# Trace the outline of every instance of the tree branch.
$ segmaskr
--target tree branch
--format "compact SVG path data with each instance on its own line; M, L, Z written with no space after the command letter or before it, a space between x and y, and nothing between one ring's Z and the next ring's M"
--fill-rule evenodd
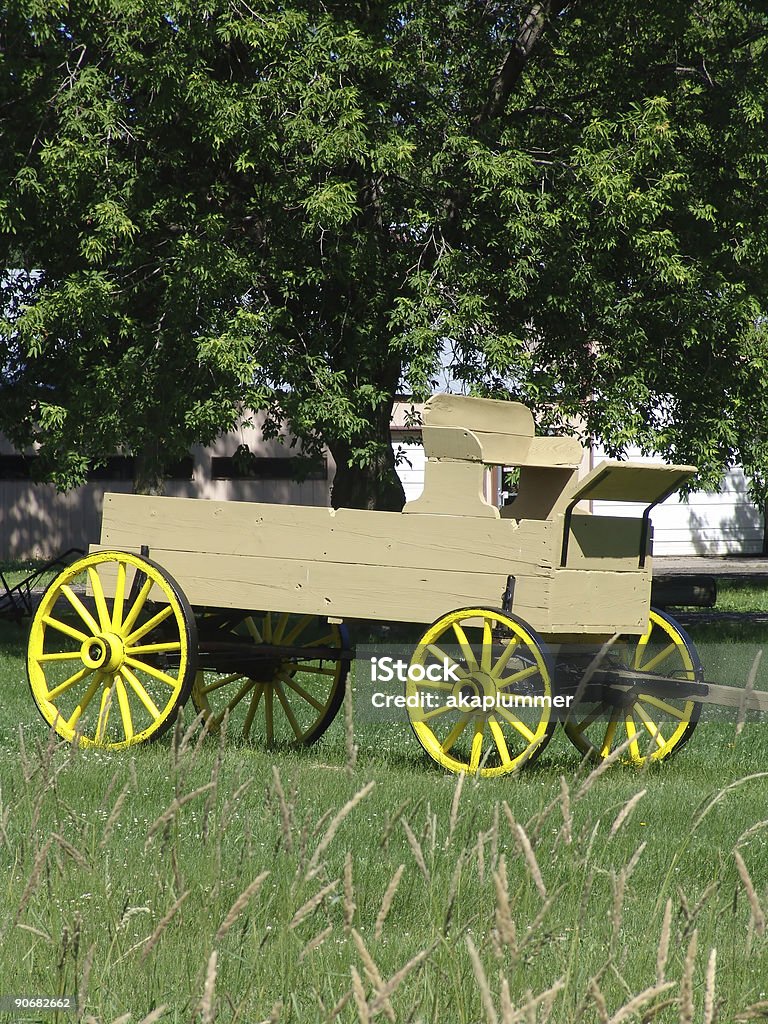
M489 94L483 109L473 120L473 127L476 128L490 119L501 115L512 92L520 79L527 64L544 30L551 13L552 0L541 0L534 3L525 17L504 60L490 84ZM559 4L557 9L562 12L568 4Z

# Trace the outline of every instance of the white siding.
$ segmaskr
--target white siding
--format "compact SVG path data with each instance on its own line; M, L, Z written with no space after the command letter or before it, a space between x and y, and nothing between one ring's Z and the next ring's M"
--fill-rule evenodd
M413 501L422 494L424 486L424 476L425 454L423 446L417 443L396 442L393 445L395 455L397 472L402 482L405 493L406 501Z
M750 501L746 479L741 468L728 470L717 492L693 492L686 501L674 495L653 510L651 517L654 529L654 552L658 555L700 555L751 554L760 553L762 548L763 516ZM423 492L424 450L420 444L395 442L395 451L401 451L403 457L398 465L398 473L403 483L407 500L413 500ZM610 502L593 502L593 511L597 514L636 517L642 514L645 506L634 503ZM593 454L593 465L605 460L605 454L598 449ZM628 456L634 461L659 461L632 453Z
M653 552L658 555L715 555L760 553L762 548L763 516L749 498L747 481L742 470L738 467L729 469L716 492L697 491L688 496L687 500L674 495L655 508L651 514L654 531ZM624 516L636 516L642 514L644 506L639 504L594 501L593 508L594 513ZM645 458L631 452L628 457L635 461L657 461L652 458ZM594 465L604 460L604 454L598 450L594 454Z

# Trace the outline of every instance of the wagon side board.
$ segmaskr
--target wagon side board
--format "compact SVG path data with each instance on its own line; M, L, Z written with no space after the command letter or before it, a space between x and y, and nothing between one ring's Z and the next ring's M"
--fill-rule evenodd
M545 635L570 634L642 633L646 627L650 582L650 567L640 570L621 541L604 558L591 554L597 543L591 535L575 545L573 561L566 570L557 567L562 533L562 516L550 522L425 514L418 516L356 510L110 494L105 497L100 547L138 552L143 544L150 548L150 556L176 578L192 605L271 610L377 620L429 622L455 608L475 605L499 608L509 575L515 576L513 611ZM624 532L639 528L633 520L623 520Z

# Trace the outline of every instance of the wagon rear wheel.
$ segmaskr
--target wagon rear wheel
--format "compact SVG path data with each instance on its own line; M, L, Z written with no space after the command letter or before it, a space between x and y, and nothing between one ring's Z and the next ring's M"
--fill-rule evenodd
M246 740L262 737L268 748L277 745L310 745L320 738L334 719L343 701L350 656L350 645L347 629L317 616L267 612L213 611L199 618L201 662L192 690L192 702L209 723L209 730L216 732L228 713L230 735L238 734Z
M701 704L687 699L666 695L662 698L651 693L632 691L628 694L614 691L606 685L602 699L579 703L571 712L564 726L568 737L581 753L597 759L604 759L621 744L630 742L623 759L638 766L664 760L678 750L690 737L700 716ZM681 626L663 612L650 610L648 630L642 637L621 636L606 653L604 667L647 673L693 681L703 679L703 670L695 647Z
M406 685L410 723L421 745L438 764L452 771L492 776L509 774L534 761L543 750L556 725L552 712L552 672L549 657L541 639L526 623L507 613L493 609L463 608L443 616L427 630L411 658Z
M27 659L28 677L35 702L43 717L63 738L83 745L117 749L161 736L173 721L178 707L186 701L195 674L197 641L194 616L181 590L171 576L151 560L129 553L107 551L91 554L71 564L53 580L45 592L31 623Z

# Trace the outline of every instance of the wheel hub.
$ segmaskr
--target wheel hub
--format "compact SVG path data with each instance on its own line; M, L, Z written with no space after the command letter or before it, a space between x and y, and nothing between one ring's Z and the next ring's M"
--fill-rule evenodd
M102 633L85 639L81 648L81 658L84 665L88 668L94 670L99 669L106 673L115 672L124 661L124 645L121 638L117 634L111 633Z
M453 686L452 694L460 706L472 705L474 701L478 702L476 710L488 712L486 697L495 703L499 692L494 680L487 672L477 671L463 678Z

